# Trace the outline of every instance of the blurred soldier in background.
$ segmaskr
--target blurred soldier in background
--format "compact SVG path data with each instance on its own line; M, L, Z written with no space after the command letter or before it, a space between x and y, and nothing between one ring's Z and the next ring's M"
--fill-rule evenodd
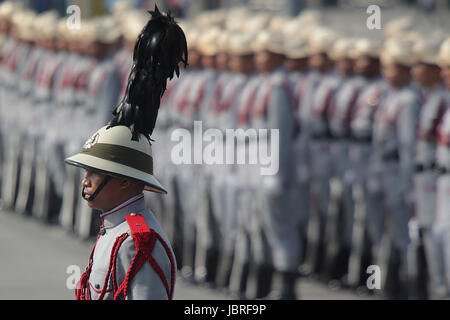
M271 286L272 268L276 271L281 279L280 297L284 299L295 299L295 282L299 259L298 215L292 214L292 201L291 194L294 181L292 173L294 168L293 153L293 120L294 101L286 72L281 68L284 60L284 39L281 33L262 31L257 37L254 44L255 56L255 66L262 79L255 96L255 102L251 115L252 128L261 129L277 129L279 133L278 142L270 131L265 138L259 130L259 143L275 143L279 142L279 171L273 175L263 176L256 169L253 174L259 186L257 190L258 206L253 224L252 246L256 267L256 298L262 298L268 294Z
M337 73L340 77L340 83L331 99L331 105L328 111L329 128L332 139L330 143L330 158L333 170L330 182L331 188L331 195L326 235L327 239L326 267L327 277L340 280L347 272L351 246L354 206L352 188L354 177L354 173L350 165L348 151L350 130L349 125L354 106L364 82L360 77L354 75L354 60L352 56L356 40L349 38L340 38L335 43L331 52L331 57L335 63Z
M198 196L192 197L192 189L188 191L193 206L190 210L196 210L196 224L198 232L196 243L195 270L194 276L196 281L201 282L213 283L216 276L218 253L218 243L219 239L217 217L213 209L211 183L212 174L210 165L198 163L196 160L199 155L203 154L203 149L196 143L192 142L194 163L189 169L192 175L192 180L196 176L199 182ZM184 115L183 119L195 134L193 126L194 121L205 119L208 126L208 119L212 109L211 104L219 75L216 57L219 51L217 40L221 33L219 28L214 27L201 34L198 40L198 49L201 55L201 65L203 68L200 72L196 74L195 79L190 85L189 98L189 103L183 110ZM186 183L183 188L189 188Z
M437 186L436 195L437 199L436 208L436 216L432 226L432 235L436 245L435 249L436 255L435 260L435 264L430 264L431 272L435 272L432 278L432 292L435 298L450 297L450 218L449 214L450 210L450 199L449 195L450 189L450 96L450 40L448 37L441 45L438 61L439 65L442 69L441 75L446 87L446 110L438 127L438 142L436 159L439 175L437 181Z
M42 104L43 93L37 90L39 80L42 75L42 70L47 67L44 65L56 58L54 54L56 27L58 20L58 14L54 11L48 11L37 16L33 24L34 30L40 30L39 34L35 34L36 43L32 50L20 84L20 96L24 98L23 123L24 127L21 130L24 134L23 138L24 148L21 166L22 167L15 210L22 213L30 213L31 209L34 205L34 191L36 172L35 164L37 155L36 150L38 139L42 138L47 137L51 135L56 136L55 130L57 126L53 124L49 126L46 131L43 130L46 122L56 118L57 112L49 112L49 98ZM51 211L53 216L57 215L58 211L58 203L62 193L58 189L53 187L57 195L54 200L54 204L49 207L46 211ZM56 183L63 183L63 178L64 170L55 172L54 177L57 177Z
M355 209L354 222L352 234L352 250L349 263L349 270L347 284L355 288L366 283L366 268L372 260L371 244L377 244L382 232L379 213L368 191L368 174L367 165L371 155L371 146L374 117L381 97L387 85L380 73L380 56L382 44L375 39L360 38L356 41L352 56L355 61L355 72L364 80L364 86L359 94L350 118L349 128L352 141L349 152L349 160L355 175L354 179Z
M325 246L325 229L328 210L330 191L329 180L331 176L331 167L329 155L329 147L330 137L328 123L328 112L332 96L339 83L339 76L335 75L333 61L329 56L337 35L329 29L322 28L315 31L309 42L309 50L310 56L309 65L312 70L308 77L308 82L305 87L300 105L299 113L301 134L308 135L308 151L310 158L310 164L311 180L310 189L312 202L308 230L307 266L303 271L307 273L311 272L316 273L323 271L323 262Z
M25 102L20 96L19 91L21 80L21 76L28 60L34 41L32 24L36 16L35 12L15 8L10 10L11 24L11 38L6 42L2 48L2 52L1 80L3 89L2 100L2 107L7 108L14 105L21 109ZM20 170L20 161L22 146L22 138L20 112L6 112L5 108L5 114L2 126L6 156L5 167L3 171L2 188L2 197L5 208L10 209L14 208L16 198L19 184Z
M421 38L413 47L418 60L411 71L415 80L420 86L422 94L422 104L418 122L415 156L414 191L415 209L415 216L412 222L416 222L418 226L415 233L415 238L411 237L411 250L416 250L410 253L414 260L408 262L412 269L409 273L416 276L416 288L409 288L416 298L422 299L427 297L418 295L427 293L426 278L431 279L431 294L435 297L438 293L439 281L436 277L439 273L435 271L438 267L435 250L437 246L433 239L431 232L432 223L435 219L436 207L436 183L438 175L435 170L436 162L437 128L439 122L442 117L446 107L446 93L440 78L440 69L437 61L441 39L429 39ZM423 247L425 251L424 257L422 251L416 251ZM416 265L419 270L413 270Z
M303 264L306 249L307 237L307 226L309 214L310 197L309 190L309 182L308 159L304 141L301 139L302 129L299 122L298 109L294 107L294 139L293 143L295 164L295 185L292 189L293 210L292 214L299 216L299 235L300 239L299 248L299 264ZM306 35L298 36L297 31L302 27L298 20L293 20L295 21L286 23L284 39L285 47L285 53L284 66L289 74L289 77L294 105L298 106L303 97L303 91L308 78L308 43Z
M224 76L218 79L217 89L222 88L216 94L212 107L215 127L220 128L225 136L227 129L237 128L237 109L240 95L253 70L253 64L251 51L248 37L237 34L228 33L225 47L228 73ZM221 195L219 199L221 199L222 216L220 222L221 250L219 259L216 281L220 287L229 287L233 263L235 256L235 251L237 232L237 198L239 190L239 182L238 169L236 165L228 164L218 166L214 172L216 181L219 183L217 188ZM237 148L234 143L226 145L225 153L235 155ZM221 65L220 60L217 65ZM217 56L223 55L223 52Z
M383 235L380 246L377 263L381 270L386 270L382 275L382 286L390 296L406 298L407 262L407 249L409 240L408 229L408 224L411 214L409 203L411 192L414 163L414 151L415 131L419 108L420 98L418 92L411 86L410 68L416 62L412 47L412 43L406 39L392 38L387 40L382 56L383 74L389 85L389 89L383 97L376 112L373 133L373 153L371 161L370 192L378 192L381 209L377 212L383 215Z
M235 254L230 282L230 289L232 293L241 298L246 298L247 282L250 270L251 250L252 222L255 216L254 212L256 207L255 184L251 177L251 166L247 164L245 165L236 165L237 173L237 197L236 201L237 227ZM251 44L254 40L254 34L247 33L233 38L232 42L233 52L230 63L230 66L247 77L247 81L243 87L240 95L236 97L236 101L237 123L239 128L246 130L250 128L251 113L255 102L256 93L261 79L254 73L255 69L254 64L254 51ZM250 150L249 145L250 141L237 139L237 152L245 154L247 160Z
M209 164L202 166L202 173L206 181L206 187L205 191L209 194L208 208L209 214L205 220L208 224L208 230L213 240L212 245L208 253L206 269L208 274L206 280L210 284L215 285L219 263L219 258L223 255L220 251L223 247L226 236L231 231L227 229L226 221L227 205L225 180L227 176L227 171L228 167L223 164ZM201 106L199 119L201 119L204 128L220 128L225 133L225 128L234 128L233 123L226 122L223 115L227 114L231 117L232 113L228 105L223 103L226 86L232 82L231 74L229 71L228 62L229 58L228 51L228 45L230 34L228 31L221 30L217 35L215 42L216 51L214 57L214 65L210 62L206 61L206 65L214 68L215 76L211 76L211 79L205 89L205 94ZM203 59L209 60L209 54L205 52Z

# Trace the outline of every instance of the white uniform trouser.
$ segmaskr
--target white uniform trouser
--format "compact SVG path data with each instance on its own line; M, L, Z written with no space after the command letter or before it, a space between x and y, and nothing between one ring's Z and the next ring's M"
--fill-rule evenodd
M223 239L222 248L226 254L232 254L233 250L234 250L237 233L237 203L238 189L239 183L237 174L232 172L229 170L226 172L228 173L224 180L225 206L224 219L223 217L222 228Z
M252 254L251 249L252 243L251 241L253 220L255 215L254 212L256 209L256 198L255 191L249 179L250 175L248 166L244 165L236 165L237 172L236 189L236 238L234 250L234 260L230 280L230 289L234 292L239 292L241 285L240 281L243 276L245 266L250 263L250 258ZM238 145L238 149L242 151L244 147Z
M407 252L409 240L409 234L408 225L410 214L406 201L406 194L408 186L405 177L400 176L400 164L396 161L388 161L380 162L378 161L371 164L367 185L368 195L367 199L368 205L367 209L369 224L373 223L373 225L369 230L376 249L380 243L383 236L390 240L392 247L399 251L401 260L404 266L407 259ZM387 257L378 257L385 260Z
M356 142L351 145L349 155L350 160L355 173L355 183L359 185L361 190L360 199L364 206L367 229L369 238L372 244L376 246L380 243L383 229L383 216L384 212L381 205L381 183L377 172L369 169L371 150L371 144L367 142Z
M328 214L328 210L330 199L330 180L332 172L329 151L329 140L323 139L314 139L309 142L311 162L311 182L310 186L311 202L311 220L314 214L317 222L315 239L307 239L312 242L316 242L317 248L326 247L325 239L326 235L326 226ZM323 255L324 251L319 250L315 255L319 255L315 259L314 265L318 261L323 261Z
M432 229L433 239L436 246L435 255L436 263L434 266L435 270L431 270L436 274L436 279L437 291L446 291L447 297L450 293L450 174L446 172L446 174L439 176L437 180L437 204L436 217ZM446 290L444 285L446 283Z
M354 202L353 197L353 185L355 181L355 174L349 159L349 141L345 140L339 140L337 141L332 141L330 145L330 155L333 167L333 176L338 179L339 183L340 194L339 195L341 199L343 207L343 221L341 233L341 239L344 245L349 246L351 245L353 225Z
M295 164L296 168L294 185L292 189L292 204L293 214L297 215L299 220L299 228L303 234L300 234L301 237L306 238L308 222L310 213L310 185L311 181L310 166L308 159L309 150L308 148L308 144L300 139L297 139L294 146L295 158ZM299 253L302 257L306 248L301 247L304 243L300 242L300 251Z
M261 213L261 226L266 234L270 250L273 266L277 271L284 272L294 272L298 268L300 261L300 254L299 219L299 215L296 215L292 207L293 199L293 191L292 193L293 184L287 184L283 185L279 176L266 176L262 178L262 186L263 190L260 194Z
M439 272L442 263L438 248L439 248L438 238L433 235L431 230L433 222L435 218L436 206L436 187L438 175L432 170L429 170L418 173L416 173L414 177L414 188L415 210L417 219L419 226L423 231L423 241L428 269L428 276L431 281L431 296L439 296L442 289L445 285L445 280L442 276L442 271Z
M329 182L331 175L331 165L329 151L329 141L324 139L322 140L313 140L310 142L311 162L311 166L312 182L311 189L313 201L313 207L322 215L327 215L330 193L330 187Z

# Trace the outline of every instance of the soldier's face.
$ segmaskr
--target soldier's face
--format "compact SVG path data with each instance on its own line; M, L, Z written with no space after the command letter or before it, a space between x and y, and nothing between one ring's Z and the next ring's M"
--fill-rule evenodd
M66 43L68 44L68 48L71 52L78 53L80 49L80 43L77 41L73 40Z
M308 62L309 66L313 69L322 73L326 73L327 72L333 67L333 63L326 53L319 53L311 56Z
M395 63L388 63L383 66L383 75L385 78L389 83L389 84L395 88L400 88L406 85L410 80L410 68L406 66Z
M354 72L354 61L351 59L345 58L347 59L341 59L337 60L335 64L336 66L337 72L342 76L351 76Z
M215 69L216 67L216 61L215 56L207 56L205 55L201 57L201 63L203 68L210 69Z
M354 69L355 73L367 78L371 78L380 74L380 66L379 59L377 59L369 57L362 57L355 60Z
M223 53L219 53L216 57L216 65L218 70L224 71L229 70L229 56L227 53L221 52Z
M231 56L230 59L229 64L230 68L233 72L238 73L250 74L254 72L254 64L253 55L247 55L241 56L237 55L235 56Z
M294 59L286 58L283 63L285 68L290 71L306 71L306 70L308 67L308 58L302 58Z
M441 72L441 76L443 80L448 91L450 91L450 65L449 67L443 68Z
M435 85L440 82L440 70L439 66L422 63L417 63L412 69L412 75L415 81L417 81L421 86L426 87L431 87Z
M116 200L121 198L120 193L120 188L119 184L121 179L116 178L112 178L101 191L96 197L93 201L88 201L88 204L91 208L105 212L110 210L118 205ZM97 189L102 183L106 177L106 175L90 170L85 170L85 176L82 182L82 186L84 189L85 197L86 201L90 196L94 194Z
M255 66L258 72L263 73L268 73L272 71L281 65L282 65L284 59L282 55L274 53L267 51L256 52L254 60L255 60Z
M55 46L58 51L65 51L67 49L67 45L66 41L60 38L57 38L55 42Z

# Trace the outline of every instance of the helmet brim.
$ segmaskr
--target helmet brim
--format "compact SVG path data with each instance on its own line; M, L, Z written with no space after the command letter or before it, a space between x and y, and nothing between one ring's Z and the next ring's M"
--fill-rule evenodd
M133 180L145 184L145 190L156 193L167 194L167 192L156 178L152 175L130 167L118 163L103 159L91 155L79 153L64 160L67 164L90 170L104 174L116 177Z

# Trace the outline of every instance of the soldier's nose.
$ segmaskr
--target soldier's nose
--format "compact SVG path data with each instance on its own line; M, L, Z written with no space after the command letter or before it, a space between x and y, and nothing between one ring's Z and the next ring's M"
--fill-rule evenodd
M82 183L81 183L83 187L89 187L90 183L88 179L85 177L82 181Z

